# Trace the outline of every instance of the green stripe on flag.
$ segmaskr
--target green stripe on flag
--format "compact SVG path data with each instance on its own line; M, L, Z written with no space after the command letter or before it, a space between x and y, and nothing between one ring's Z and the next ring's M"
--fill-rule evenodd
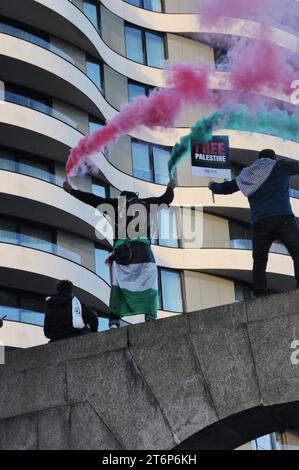
M154 289L150 289L143 291L132 292L126 289L122 289L116 286L112 286L111 293L110 309L110 313L117 315L121 317L142 314L157 316L158 300L158 291Z

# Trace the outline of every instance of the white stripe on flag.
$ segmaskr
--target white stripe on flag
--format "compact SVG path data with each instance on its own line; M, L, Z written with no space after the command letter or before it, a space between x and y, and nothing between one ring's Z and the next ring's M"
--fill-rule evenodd
M113 262L113 286L118 286L119 288L128 290L132 292L145 291L151 289L158 290L157 273L157 267L155 263L145 263L133 264L126 266Z

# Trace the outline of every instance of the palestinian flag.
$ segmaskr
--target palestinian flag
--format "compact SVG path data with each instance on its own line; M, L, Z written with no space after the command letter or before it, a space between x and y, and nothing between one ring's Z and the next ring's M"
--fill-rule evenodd
M157 268L150 244L137 241L132 241L127 248L120 247L116 250L113 258L111 270L112 272L111 286L110 313L120 317L142 314L149 315L157 317L158 295L158 275ZM117 255L117 251L122 249L127 251L125 254L127 258L126 263L122 265L122 257Z

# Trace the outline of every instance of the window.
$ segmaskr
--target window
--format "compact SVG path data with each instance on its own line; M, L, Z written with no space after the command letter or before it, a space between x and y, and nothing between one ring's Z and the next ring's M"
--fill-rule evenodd
M86 68L88 77L90 78L100 91L103 92L103 83L104 85L103 76L103 64L90 57L87 57L86 64Z
M5 17L1 17L0 22L0 33L4 33L33 43L39 46L49 50L67 60L73 64L75 64L74 59L68 55L65 51L58 47L50 43L50 38L49 34L27 25L10 19Z
M237 282L236 280L235 285L235 298L236 302L238 302L247 301L253 299L253 293L252 286L243 282Z
M162 0L143 0L143 8L149 10L156 12L161 12L163 11L162 6Z
M158 68L163 68L165 59L165 47L163 35L144 30L126 24L125 29L126 57L129 59L139 63Z
M142 179L146 181L153 181L151 166L150 155L150 148L149 144L140 142L132 141L132 148L133 170L133 175L138 178Z
M243 249L252 250L252 235L251 230L249 225L238 221L231 220L229 221L230 239L230 247L234 249ZM270 252L288 255L288 251L284 245L278 240L271 245Z
M147 65L158 68L163 68L165 59L165 51L164 38L160 35L155 33L147 32L145 33L146 47Z
M9 83L6 83L5 88L5 100L10 102L31 108L51 115L52 107L52 98L44 94L39 93L33 90Z
M100 15L98 6L96 2L84 0L83 3L83 11L90 21L95 27L98 31L100 28L100 23L99 21Z
M230 240L230 244L231 248L238 249L252 249L252 238L250 229L249 225L242 223L238 221L230 220L229 222Z
M150 94L154 89L154 87L149 86L136 82L128 80L128 96L129 102L131 102L136 98L140 96L149 96Z
M28 154L17 150L7 149L4 147L0 147L0 169L6 170L19 173L37 178L49 182L56 183L56 179L54 173L54 162L45 159L41 157Z
M45 229L40 229L32 226L20 225L19 231L20 239L20 245L30 248L34 248L43 251L55 253L56 251L52 242L53 238L53 234Z
M82 264L82 256L76 252L57 244L57 230L51 227L36 223L33 223L4 216L0 218L0 243L7 243L22 246L39 250L54 254L63 257L79 264Z
M162 0L124 0L128 3L135 6L146 9L152 11L157 12L161 12L163 11L162 6Z
M4 287L0 289L0 317L7 315L7 320L14 321L36 325L43 326L44 322L44 299L41 295L9 289Z
M105 126L105 124L104 122L97 119L98 118L90 117L89 122L89 134L90 134L101 128Z
M180 272L175 271L171 270L161 269L160 272L160 281L161 285L160 290L160 308L167 311L181 313L183 312L182 285L181 287L181 276Z
M145 54L143 40L143 33L140 29L128 26L125 26L125 32L126 54L127 58L140 63L145 64Z
M159 211L157 216L158 218L158 225L159 245L163 246L176 248L179 246L178 237L177 214L176 208L170 208L168 209L163 209Z
M96 245L95 250L95 259L96 271L97 275L107 282L110 286L110 274L109 265L105 263L109 255L109 250L105 248Z
M106 185L100 182L93 179L92 184L92 193L98 196L103 198L107 198L108 197L109 189Z
M5 101L6 101L30 108L35 110L49 115L58 119L75 128L78 124L68 116L63 113L58 111L53 108L52 103L52 97L47 95L15 84L9 83L5 83Z
M96 118L92 117L90 117L89 122L89 134L91 134L96 131L104 127L105 125L106 124L102 121ZM103 150L103 154L107 157L108 157L108 146Z
M152 146L152 150L154 170L155 182L161 184L168 185L169 180L168 162L170 158L170 150L160 147L156 146Z
M170 156L170 149L163 147L153 145L146 142L138 141L132 138L132 151L133 173L135 177L148 181L166 185L169 181L168 163Z

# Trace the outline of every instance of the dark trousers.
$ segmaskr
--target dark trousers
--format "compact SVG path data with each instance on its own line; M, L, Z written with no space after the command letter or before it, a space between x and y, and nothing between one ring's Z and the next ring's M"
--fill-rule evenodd
M272 244L275 240L280 240L289 252L294 262L295 275L297 283L297 288L299 285L299 231L294 217L286 215L284 216L275 216L260 220L254 224L252 229L253 247L253 258L254 262L253 271L253 285L255 293L260 293L267 290L266 271L269 251Z

